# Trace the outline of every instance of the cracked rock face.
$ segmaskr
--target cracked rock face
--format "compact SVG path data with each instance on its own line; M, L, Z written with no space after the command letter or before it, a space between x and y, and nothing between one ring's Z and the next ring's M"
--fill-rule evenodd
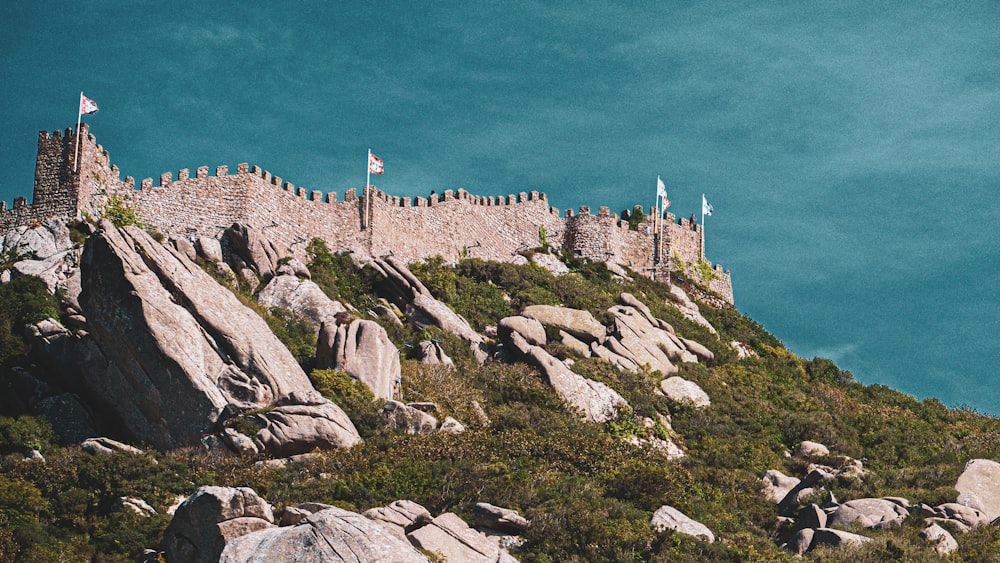
M401 380L401 370L399 352L382 327L373 321L359 319L346 324L341 324L334 321L324 323L319 332L317 343L316 364L318 369L334 369L346 372L353 378L363 382L369 387L376 398L390 400L398 396Z
M245 563L262 561L387 562L397 563L428 562L428 558L381 523L356 513L332 507L311 514L292 526L267 529L238 537L227 544L218 559L220 563Z
M201 436L212 431L221 410L229 405L237 411L295 405L291 397L310 397L304 406L316 411L311 418L321 417L326 435L336 428L339 438L324 437L322 445L352 446L360 441L357 431L341 409L331 403L317 404L315 390L294 358L257 315L179 251L161 245L139 228L129 227L118 229L105 222L101 230L89 238L82 257L80 302L90 332L78 341L76 348L86 352L86 366L80 371L85 385L116 413L134 437L162 449L198 444ZM292 449L302 450L303 432L286 432L298 442Z
M159 545L168 561L184 561L194 563L215 563L228 542L252 532L272 528L273 516L270 506L251 489L244 487L239 488L204 486L179 505Z
M1000 463L986 459L973 459L968 462L962 474L956 483L955 489L959 491L958 503L982 511L990 521L1000 517Z

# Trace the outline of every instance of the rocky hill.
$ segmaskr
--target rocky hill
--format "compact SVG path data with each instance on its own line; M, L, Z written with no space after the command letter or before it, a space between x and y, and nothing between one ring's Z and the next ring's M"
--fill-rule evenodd
M0 281L0 559L14 561L663 561L816 559L849 561L1000 560L1000 423L992 418L859 383L828 360L798 358L752 321L680 274L670 286L623 269L542 248L522 252L522 264L434 258L408 265L392 258L332 253L319 238L308 245L308 263L281 255L263 233L236 223L220 237L166 238L126 218L73 224L55 220L19 229L4 237Z

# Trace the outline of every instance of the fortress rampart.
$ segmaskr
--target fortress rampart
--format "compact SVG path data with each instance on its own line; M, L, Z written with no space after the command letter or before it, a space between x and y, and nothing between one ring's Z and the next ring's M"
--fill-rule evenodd
M131 176L121 179L119 169L82 124L78 171L73 172L74 149L77 139L72 130L39 133L33 202L17 197L10 208L0 201L0 234L55 216L82 219L86 215L99 216L111 197L123 197L146 224L171 237L219 237L232 223L242 223L265 234L279 249L303 259L307 242L316 236L326 240L332 251L360 251L373 256L391 255L408 262L436 255L451 259L466 256L507 262L520 251L539 246L542 228L548 242L590 259L619 263L653 279L668 280L670 268L684 268L690 277L702 281L701 256L701 225L692 228L686 219L678 221L668 212L660 224L655 207L635 231L604 206L594 216L586 206L577 213L567 209L562 217L543 194L535 191L503 196L477 196L460 189L415 198L391 196L371 186L359 195L353 187L342 194L300 188L257 166L238 164L234 174L225 166L218 166L211 175L208 167L162 174L155 185L152 179L143 179L138 186ZM731 304L733 300L730 274L717 265L711 271L707 285Z

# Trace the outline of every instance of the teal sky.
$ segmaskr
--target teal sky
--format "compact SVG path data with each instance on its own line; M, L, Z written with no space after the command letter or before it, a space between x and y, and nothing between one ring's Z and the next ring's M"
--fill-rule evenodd
M706 228L708 257L732 271L738 306L803 356L829 356L865 383L882 383L911 394L1000 415L1000 239L1000 6L999 2L637 2L626 8L598 2L297 2L290 8L263 2L53 2L10 2L0 23L0 98L7 127L0 143L0 199L31 195L37 132L74 126L80 90L99 103L100 112L84 119L125 174L141 179L184 168L250 162L309 189L340 192L364 184L367 148L384 159L387 173L376 181L381 189L404 197L459 187L484 196L543 190L557 208L607 205L616 211L654 201L656 175L662 175L677 215L696 213L703 192L716 209Z

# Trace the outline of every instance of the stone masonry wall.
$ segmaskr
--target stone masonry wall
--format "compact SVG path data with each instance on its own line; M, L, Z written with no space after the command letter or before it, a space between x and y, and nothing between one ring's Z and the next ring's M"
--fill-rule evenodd
M463 255L489 260L508 261L520 250L540 246L540 227L544 227L546 239L550 241L561 241L565 223L558 215L558 211L549 207L546 196L537 192L495 197L474 196L463 190L451 190L426 198L398 198L373 189L371 220L372 254L379 255L390 253L408 262L437 254L452 261Z
M72 131L40 134L33 203L17 198L10 210L0 201L0 234L54 216L80 219L87 215L98 217L111 196L123 197L146 224L171 237L220 236L225 229L237 222L259 230L281 250L304 260L306 244L315 236L324 239L333 251L357 251L374 256L393 255L407 263L438 254L451 261L463 256L508 262L518 251L540 246L540 228L544 228L546 240L594 261L615 261L652 278L666 278L669 259L688 271L688 275L703 282L698 264L701 252L701 227L692 228L685 218L676 223L673 214L666 214L660 237L655 208L635 232L604 206L595 217L586 206L576 215L569 209L562 218L543 193L534 192L503 196L475 196L461 189L427 197L399 198L370 187L370 201L349 188L340 202L337 195L295 186L258 167L240 163L233 175L226 166L218 166L211 175L207 166L162 175L154 185L153 179L142 180L137 187L133 177L121 179L119 169L82 124L78 173L72 170L76 139ZM708 286L732 304L730 273L715 265ZM662 246L664 255L657 256L657 247Z

